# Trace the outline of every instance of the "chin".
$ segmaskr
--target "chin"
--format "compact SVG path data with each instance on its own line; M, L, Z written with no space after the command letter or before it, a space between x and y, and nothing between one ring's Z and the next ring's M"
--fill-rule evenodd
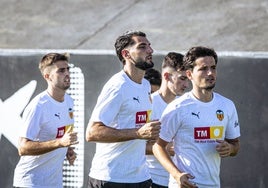
M70 84L69 86L64 87L64 90L66 90L70 88Z
M208 86L203 89L205 89L209 91L213 89L214 89L215 85L216 84L209 86Z

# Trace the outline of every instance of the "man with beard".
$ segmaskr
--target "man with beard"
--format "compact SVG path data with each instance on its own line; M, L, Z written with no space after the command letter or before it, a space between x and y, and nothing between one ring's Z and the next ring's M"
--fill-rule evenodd
M66 156L71 166L76 158L76 154L70 146L78 143L77 138L77 133L72 132L74 124L73 113L73 99L65 92L70 86L70 75L68 61L68 56L64 54L50 53L43 57L39 64L39 68L48 85L47 90L42 92L33 99L26 108L23 114L23 124L20 133L20 137L18 147L19 154L21 157L15 169L13 187L43 187L58 188L63 187L62 172L63 162Z
M145 152L146 140L158 138L160 128L160 121L150 121L151 106L150 95L150 83L144 78L145 70L153 67L152 56L153 50L150 43L146 37L145 33L138 31L132 31L125 33L117 38L115 45L116 52L119 59L123 64L123 70L111 77L109 81L104 86L99 96L95 107L90 118L86 133L86 140L89 142L96 142L96 152L93 158L91 168L89 173L88 188L102 187L105 188L121 188L125 187L132 188L149 188L151 184L150 174L146 165Z
M190 188L220 188L220 177L219 179L221 157L235 156L239 149L239 142L240 130L236 108L232 101L213 91L216 81L217 72L216 70L218 58L216 52L212 49L200 46L190 48L184 58L184 64L187 76L192 83L192 90L169 104L163 113L160 121L162 126L159 137L153 148L153 152L156 157L171 175L169 183L169 187L173 188L177 187ZM170 140L174 142L175 155L172 161L168 154L166 147Z

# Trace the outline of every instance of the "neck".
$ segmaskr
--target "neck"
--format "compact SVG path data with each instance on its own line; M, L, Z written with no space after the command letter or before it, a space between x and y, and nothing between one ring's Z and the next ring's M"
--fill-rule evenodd
M143 78L145 73L145 71L144 71L132 66L129 66L125 65L123 69L124 71L132 81L137 82L135 83L141 84Z
M64 100L65 91L53 89L49 87L47 89L48 94L55 100L59 102L63 102Z
M160 87L160 89L158 91L163 100L168 104L169 103L173 101L176 97L176 95L175 95L171 92L169 91L171 90L165 89L162 87Z
M210 102L213 98L213 91L211 90L204 90L198 91L193 89L192 91L191 91L194 96L194 97L203 102Z

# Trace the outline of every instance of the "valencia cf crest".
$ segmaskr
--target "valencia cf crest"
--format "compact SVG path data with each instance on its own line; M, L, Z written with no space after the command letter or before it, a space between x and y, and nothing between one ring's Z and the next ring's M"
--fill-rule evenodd
M221 121L224 119L224 112L221 110L217 110L216 113L217 118Z
M73 118L73 112L72 108L69 108L69 116L72 120Z

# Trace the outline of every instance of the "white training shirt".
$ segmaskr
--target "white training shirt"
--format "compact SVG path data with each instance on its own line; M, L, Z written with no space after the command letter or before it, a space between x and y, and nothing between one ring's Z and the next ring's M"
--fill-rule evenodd
M149 122L151 110L150 93L150 83L145 79L142 80L142 84L137 84L130 79L123 70L122 70L111 78L104 86L102 90L92 114L90 121L98 122L102 122L107 126L119 129L131 129L143 126L147 122ZM135 139L137 140L132 140L123 142L105 143L96 143L96 152L93 158L89 176L96 179L106 181L124 183L138 183L150 179L148 168L146 164L145 153L146 140Z
M220 180L219 176L220 170L220 157L215 148L217 144L216 139L224 140L225 138L230 139L234 139L240 136L240 128L236 109L234 103L230 100L214 92L212 101L205 103L198 100L193 96L191 92L188 92L168 105L164 111L161 120L161 125L160 138L168 142L172 140L174 141L174 147L175 151L174 162L181 171L189 173L196 177L193 180L199 188L220 188ZM171 176L169 187L178 187L173 178Z
M163 167L155 157L154 155L146 155L146 159L147 163L153 183L164 186L168 186L169 178L169 174ZM160 119L163 112L167 105L167 104L160 95L158 91L155 92L151 94L152 102L152 112L151 119L154 120L158 120Z
M69 95L65 94L64 98L64 102L58 102L56 101L48 95L46 90L35 97L26 108L23 114L23 124L20 131L20 136L35 141L47 141L62 137L67 129L74 125L73 112L73 101ZM29 155L25 156L21 156L19 161L15 169L14 176L13 186L18 187L45 188L63 188L62 175L63 161L66 155L67 149L66 147L64 148L60 148L41 155L31 156Z

